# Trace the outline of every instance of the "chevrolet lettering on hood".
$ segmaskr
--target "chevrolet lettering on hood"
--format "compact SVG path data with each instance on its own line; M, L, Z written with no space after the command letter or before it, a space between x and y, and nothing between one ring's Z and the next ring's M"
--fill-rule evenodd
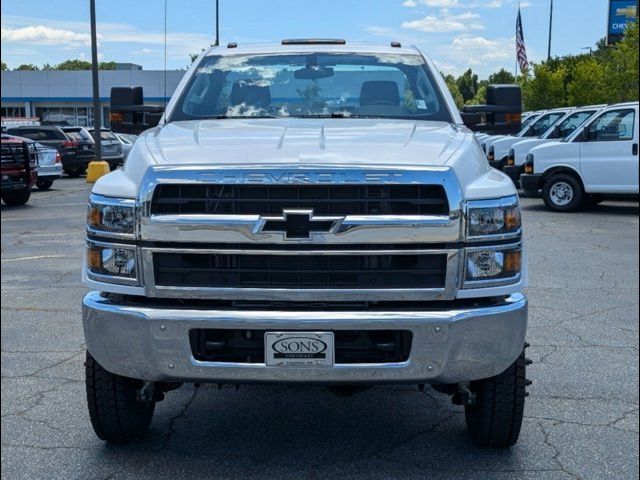
M209 174L199 174L198 181L225 184L348 184L353 183L364 184L368 183L377 184L399 183L405 175L399 172L318 172L280 172L276 173L266 172L235 172L231 173L223 172L217 172Z

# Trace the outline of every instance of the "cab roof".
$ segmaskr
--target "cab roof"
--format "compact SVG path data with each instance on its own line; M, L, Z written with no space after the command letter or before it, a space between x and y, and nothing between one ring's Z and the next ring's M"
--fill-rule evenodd
M212 55L265 54L298 53L320 52L331 53L355 53L409 55L419 55L420 53L415 46L392 46L392 44L400 45L393 42L385 45L381 44L353 43L334 43L335 41L327 40L327 43L317 43L312 39L308 39L308 43L303 43L305 40L295 40L296 43L289 44L275 43L253 44L232 44L211 47L203 54L206 56Z

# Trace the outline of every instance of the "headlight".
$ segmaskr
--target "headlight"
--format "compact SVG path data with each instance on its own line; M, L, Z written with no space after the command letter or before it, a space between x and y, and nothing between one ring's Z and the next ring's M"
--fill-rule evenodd
M495 149L493 145L491 146L490 146L488 150L487 157L489 161L493 161L495 154L494 156Z
M533 174L534 172L534 155L529 153L526 157L525 164L525 173L528 174Z
M136 249L123 245L116 245L102 244L89 241L87 244L87 268L90 276L94 278L111 282L115 280L115 283L133 283L137 282ZM114 277L108 279L100 277ZM120 278L121 282L116 281Z
M520 277L522 261L521 254L521 246L515 246L499 247L483 249L480 248L467 251L466 255L465 276L465 283L467 287L488 286L492 286L507 283L511 283ZM480 285L474 282L482 282Z
M515 163L515 153L513 148L509 150L509 151L507 159L507 164L510 165L514 165Z
M109 236L114 236L133 237L135 232L135 226L136 222L135 213L135 202L131 199L119 199L95 195L91 195L87 216L87 224L89 229L98 234L105 233Z
M498 236L511 237L519 234L521 227L521 217L517 197L513 196L499 199L482 201L472 201L468 203L467 220L467 238L477 240L481 237L491 236L495 239Z

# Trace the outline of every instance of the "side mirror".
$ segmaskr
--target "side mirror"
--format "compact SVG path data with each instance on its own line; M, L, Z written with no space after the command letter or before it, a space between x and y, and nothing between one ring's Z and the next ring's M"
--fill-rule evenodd
M126 133L138 135L143 131L153 127L157 125L162 115L164 108L160 106L144 106L143 88L140 85L135 87L112 87L110 97L110 118L111 130L117 133Z
M521 88L517 85L501 85L497 84L487 86L486 101L486 105L475 105L462 107L461 115L466 126L473 131L480 132L485 132L491 134L511 134L516 133L521 129L522 106Z

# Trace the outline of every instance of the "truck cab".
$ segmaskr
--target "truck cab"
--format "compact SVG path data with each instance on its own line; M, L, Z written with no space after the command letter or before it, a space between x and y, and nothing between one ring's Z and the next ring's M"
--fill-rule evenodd
M596 203L607 196L638 195L638 101L607 106L563 141L544 144L531 149L525 161L525 172L520 178L522 188L529 195L541 195L547 207L553 210L562 212L575 211L585 205Z
M93 187L88 208L83 279L91 291L83 299L83 323L87 346L86 377L89 416L97 436L107 441L120 442L142 437L150 425L155 403L183 383L322 385L345 390L383 384L431 385L465 407L467 427L472 439L480 445L508 448L519 439L527 384L524 350L528 306L523 290L527 280L526 256L518 195L508 176L490 167L469 126L475 128L493 115L502 131L515 119L520 126L520 92L513 85L488 88L498 107L460 113L435 64L420 49L399 45L358 45L339 40L285 40L279 45L213 47L202 54L184 76L158 124L139 135L123 167L100 178ZM130 131L138 113L112 91L112 110Z

